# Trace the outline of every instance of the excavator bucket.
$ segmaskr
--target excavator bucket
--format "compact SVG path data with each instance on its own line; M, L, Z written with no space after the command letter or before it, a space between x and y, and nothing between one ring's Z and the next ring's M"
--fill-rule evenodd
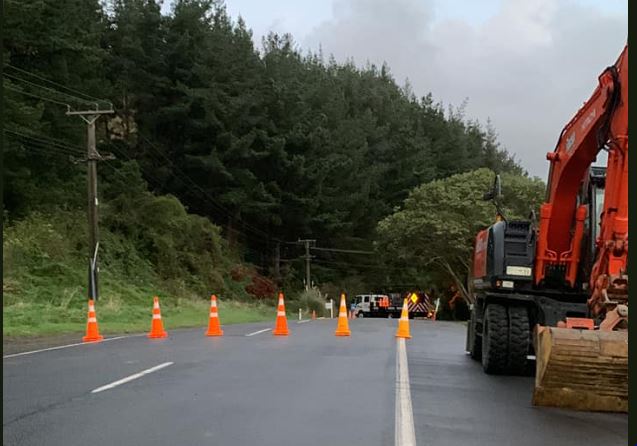
M535 388L533 396L533 405L558 407L589 411L628 412L628 331L607 331L537 326L534 339L536 356L536 369Z

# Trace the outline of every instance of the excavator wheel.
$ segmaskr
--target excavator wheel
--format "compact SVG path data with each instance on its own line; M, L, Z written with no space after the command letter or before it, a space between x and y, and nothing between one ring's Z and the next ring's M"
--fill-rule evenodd
M514 375L519 375L526 374L528 369L528 362L527 357L531 342L531 334L528 313L526 307L518 306L508 306L509 320L507 366L507 373Z
M483 320L482 347L482 362L483 370L489 374L502 374L506 373L508 360L507 356L508 344L508 319L506 307L499 304L489 304L486 308Z

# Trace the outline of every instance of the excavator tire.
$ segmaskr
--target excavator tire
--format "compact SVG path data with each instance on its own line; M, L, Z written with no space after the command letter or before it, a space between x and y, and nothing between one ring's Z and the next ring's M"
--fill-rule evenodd
M507 363L507 372L512 375L523 375L527 373L528 367L527 355L528 355L531 342L531 337L528 313L526 307L518 306L508 306L509 320L509 327Z
M489 304L486 308L483 320L482 347L482 362L483 370L488 374L504 374L507 370L508 357L507 353L508 347L508 319L506 307L499 304Z
M549 406L591 411L620 412L628 412L628 338L627 331L611 331L589 330L536 326L534 340L536 355L536 374L533 404L539 406Z

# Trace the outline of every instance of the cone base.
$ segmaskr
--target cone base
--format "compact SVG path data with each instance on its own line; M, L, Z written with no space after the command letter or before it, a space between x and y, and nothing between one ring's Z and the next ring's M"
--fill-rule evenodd
M82 341L86 343L91 342L98 342L103 340L104 338L103 336L99 335L97 336L84 336L82 339Z
M350 336L351 334L352 333L348 330L349 331L336 331L335 334L337 336Z
M217 331L219 332L214 331L216 332L208 332L204 335L207 336L211 337L215 336L220 337L218 336L223 336L223 331Z
M287 336L289 335L289 331L287 330L274 330L273 333L273 335L278 336Z
M157 338L164 338L168 337L167 331L162 333L152 333L148 334L148 338L154 339Z
M407 334L408 335L400 334L395 334L396 338L400 338L409 339L411 338L411 335Z

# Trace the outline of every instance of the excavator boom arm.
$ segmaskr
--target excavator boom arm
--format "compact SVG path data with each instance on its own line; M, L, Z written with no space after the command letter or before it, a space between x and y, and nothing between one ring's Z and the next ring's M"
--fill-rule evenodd
M610 249L617 253L617 245L610 246L612 240L624 240L625 253L627 253L628 161L627 117L628 111L628 47L626 46L615 64L605 69L598 78L599 82L593 94L561 132L555 150L546 155L551 164L546 201L540 208L540 222L536 256L535 283L540 284L549 277L559 277L568 286L575 287L587 209L586 205L577 205L578 192L589 168L601 150L608 149L609 155L603 215L595 267L591 273L591 283L595 283L610 268L624 271L627 255L609 257L603 250Z

